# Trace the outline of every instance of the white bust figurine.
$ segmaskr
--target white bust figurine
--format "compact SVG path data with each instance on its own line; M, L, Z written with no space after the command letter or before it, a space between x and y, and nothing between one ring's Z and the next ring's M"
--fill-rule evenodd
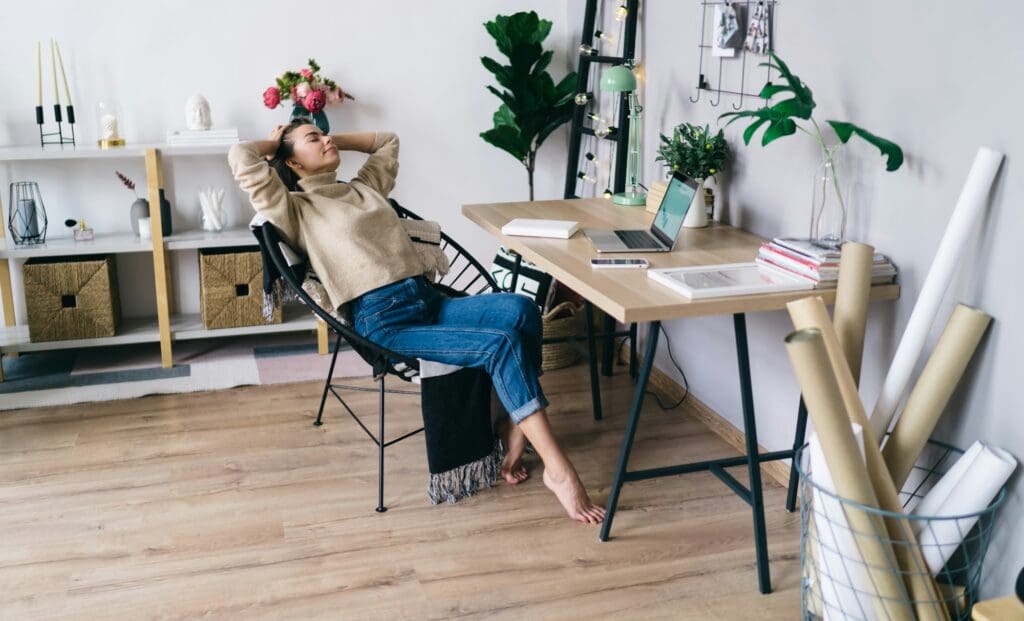
M190 130L209 130L212 126L209 103L205 97L200 94L196 94L188 98L185 108L186 118L186 127Z

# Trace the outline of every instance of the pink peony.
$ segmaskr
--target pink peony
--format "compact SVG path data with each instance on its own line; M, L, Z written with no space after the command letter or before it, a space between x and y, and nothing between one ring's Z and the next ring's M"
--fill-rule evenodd
M298 84L295 88L294 95L297 101L303 100L312 90L310 86L307 82L303 82Z
M263 100L266 107L272 109L277 107L281 101L281 94L279 89L275 87L269 87L263 94Z
M328 87L325 92L326 96L326 103L329 105L339 104L342 100L342 93L340 89L336 88L330 88Z
M323 92L319 90L310 90L305 96L302 101L303 105L309 113L316 114L321 112L326 104L326 98Z
M301 70L300 69L300 74L308 80L312 80L314 76L313 77L313 73L309 68L305 68Z

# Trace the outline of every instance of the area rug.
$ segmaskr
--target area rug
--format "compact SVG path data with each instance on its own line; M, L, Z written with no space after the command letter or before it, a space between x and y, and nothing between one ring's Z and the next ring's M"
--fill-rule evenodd
M330 363L330 355L318 355L314 338L304 334L265 335L257 340L247 337L186 341L174 343L174 367L166 369L161 367L159 345L145 344L75 350L26 353L14 358L3 357L5 381L0 384L0 410L135 398L151 394L181 393L223 389L244 385L274 384L325 379ZM342 347L335 369L334 377L357 377L370 375L371 370L352 350Z

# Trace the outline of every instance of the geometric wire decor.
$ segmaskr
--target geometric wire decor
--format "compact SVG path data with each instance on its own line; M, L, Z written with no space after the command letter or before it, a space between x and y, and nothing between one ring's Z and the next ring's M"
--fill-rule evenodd
M37 182L12 182L10 186L10 191L8 228L16 245L29 244L40 244L45 242L48 222L45 209Z

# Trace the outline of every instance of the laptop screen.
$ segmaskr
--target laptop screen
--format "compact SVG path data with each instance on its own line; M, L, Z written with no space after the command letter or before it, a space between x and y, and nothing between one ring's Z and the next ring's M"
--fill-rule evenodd
M674 243L686 215L699 185L694 181L677 174L671 179L658 211L652 224L651 232L661 239L665 243L670 246Z

